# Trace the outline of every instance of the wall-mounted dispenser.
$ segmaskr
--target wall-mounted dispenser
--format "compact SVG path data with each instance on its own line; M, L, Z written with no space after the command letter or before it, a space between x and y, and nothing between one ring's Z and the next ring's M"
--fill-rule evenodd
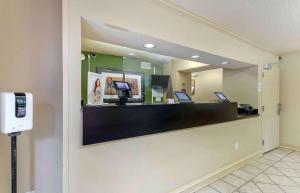
M28 93L17 93L7 92L4 92L0 93L0 128L2 133L7 134L12 133L19 132L32 129L33 119L32 120L33 108L33 99L32 94Z
M31 93L24 93L4 92L0 92L0 131L5 134L8 134L9 137L11 137L11 181L12 193L17 193L17 136L21 134L22 131L31 130L33 126L33 97Z

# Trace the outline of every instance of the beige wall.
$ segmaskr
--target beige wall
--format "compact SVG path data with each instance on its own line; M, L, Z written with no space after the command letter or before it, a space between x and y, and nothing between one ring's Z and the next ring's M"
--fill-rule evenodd
M260 77L258 77L259 71L259 67L249 67L251 68L246 68L234 70L230 69L224 69L223 80L223 91L225 95L229 97L231 101L235 101L240 103L243 104L250 104L254 107L259 107L258 102L259 100L258 85Z
M281 144L288 145L300 148L300 105L299 101L300 91L299 85L300 79L300 52L284 55L282 60L280 64L280 101L282 105L283 110L280 117L280 138Z
M203 176L256 152L260 151L260 135L259 118L253 119L249 119L208 126L193 128L185 130L147 136L128 139L82 147L81 148L79 143L76 149L72 148L70 166L70 192L75 193L80 193L84 192L95 193L103 192L108 193L167 193L177 188L199 179ZM233 147L236 142L240 142L240 151L236 152Z
M187 72L180 72L180 70L185 69L188 64L186 64L186 61L180 60L172 60L170 66L170 73L172 80L173 86L175 91L177 91L186 90L189 94L191 90L191 73Z
M218 69L208 70L195 73L196 77L191 78L195 80L195 93L192 97L193 101L200 102L212 102L216 100L216 98L214 94L214 92L223 90L223 70L224 69L220 68Z
M0 12L0 21L1 25L0 36L0 91L28 91L33 93L34 97L34 130L25 133L18 137L18 183L19 193L24 193L28 191L34 190L38 193L61 193L62 187L62 101L62 77L61 32L61 2L58 0L30 0L26 1L11 0L7 1L1 1ZM0 193L10 193L10 142L7 136L0 134Z
M96 192L117 193L121 192L128 193L165 193L199 178L204 175L221 167L260 150L260 118L239 121L222 124L136 138L82 147L82 117L80 103L80 41L81 37L80 21L83 16L118 26L147 35L200 50L239 60L256 64L268 63L278 60L273 55L255 48L235 38L223 33L173 10L160 5L157 1L147 0L143 1L137 0L126 0L122 1L116 0L65 0L64 21L64 51L64 118L64 138L65 190L69 189L69 193L79 193L88 191L92 193ZM234 152L234 143L238 140L242 143L240 152Z
M214 94L215 91L221 91L225 93L225 95L229 97L231 101L242 103L250 104L257 108L258 106L259 95L258 92L258 66L248 68L238 69L221 69L223 68L202 71L194 73L195 77L191 77L191 72L181 72L182 69L188 69L194 67L188 65L182 61L174 61L171 66L173 81L175 90L180 90L183 88L187 89L190 94L191 92L191 80L194 79L195 81L195 93L192 97L193 101L198 102L212 102L217 100Z

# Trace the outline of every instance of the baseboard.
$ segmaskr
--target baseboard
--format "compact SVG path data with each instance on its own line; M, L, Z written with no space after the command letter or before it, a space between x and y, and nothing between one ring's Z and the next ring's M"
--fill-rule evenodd
M261 156L262 156L262 152L260 151L257 152L250 155L231 164L221 168L193 182L179 188L169 193L192 193L199 190L204 187L217 180L227 175L237 169L238 169L247 164L253 160Z
M288 144L280 144L281 149L282 148L285 148L297 151L300 151L300 146L296 146Z

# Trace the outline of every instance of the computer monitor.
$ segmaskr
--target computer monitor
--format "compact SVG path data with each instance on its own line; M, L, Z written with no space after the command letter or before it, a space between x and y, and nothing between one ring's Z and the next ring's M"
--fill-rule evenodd
M131 88L128 82L120 81L113 81L114 87L116 89L119 99L120 100L116 103L119 105L124 105L128 102L128 98L132 98L132 93Z
M176 97L180 103L191 103L193 102L189 95L184 91L176 91L175 94Z
M214 94L218 97L221 102L230 102L230 100L221 92L214 92Z
M130 86L128 82L118 81L114 81L113 84L114 82L114 86L116 90L131 90Z
M169 83L170 76L166 75L152 75L152 87L160 86L159 87L167 88Z

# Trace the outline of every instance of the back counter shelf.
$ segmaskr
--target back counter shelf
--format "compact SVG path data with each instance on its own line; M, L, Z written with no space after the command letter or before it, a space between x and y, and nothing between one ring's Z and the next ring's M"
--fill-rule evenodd
M124 106L109 105L105 106L83 106L83 145L87 145L104 142L146 135L195 127L231 121L242 119L237 115L237 103L233 102L227 103L204 103L182 104L132 104Z

